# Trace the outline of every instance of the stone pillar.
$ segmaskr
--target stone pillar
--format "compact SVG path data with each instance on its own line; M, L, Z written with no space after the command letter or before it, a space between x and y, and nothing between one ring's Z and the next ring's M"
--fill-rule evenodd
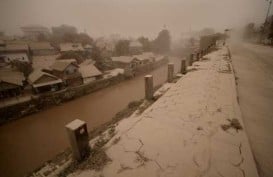
M66 128L70 144L72 150L73 158L78 161L80 161L84 159L89 153L90 150L88 133L87 128L86 122L83 121L78 119L75 119L75 120L69 123L65 126Z
M169 83L172 82L174 75L174 64L172 63L168 63L168 81Z
M200 53L198 51L196 54L196 61L199 61L200 55Z
M149 100L153 99L153 76L151 75L147 75L143 78L145 78L145 97L148 101Z
M186 74L186 60L181 60L181 74Z
M191 53L189 59L189 66L192 66L194 57L194 55L195 54Z

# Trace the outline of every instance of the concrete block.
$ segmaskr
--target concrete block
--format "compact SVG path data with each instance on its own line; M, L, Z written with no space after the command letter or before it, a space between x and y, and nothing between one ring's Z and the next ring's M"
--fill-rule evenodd
M186 60L181 60L181 71L180 69L181 73L182 74L186 74Z
M151 75L147 75L144 77L145 81L145 97L148 101L149 100L153 99L153 76Z
M174 64L172 63L168 63L168 81L169 83L172 82L172 81L174 77Z
M90 150L88 133L87 126L86 122L83 121L78 119L75 119L75 120L69 123L66 126L65 125L68 136L72 151L73 156L75 160L80 161L84 159L84 157L88 155Z

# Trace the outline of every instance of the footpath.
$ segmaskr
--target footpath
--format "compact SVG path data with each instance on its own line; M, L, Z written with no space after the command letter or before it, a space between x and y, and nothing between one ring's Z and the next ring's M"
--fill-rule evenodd
M235 79L227 48L224 47L203 57L201 61L194 62L193 66L188 68L188 73L184 75L174 84L169 87L169 90L141 114L134 114L128 118L120 121L115 127L115 132L112 138L104 145L104 149L106 162L102 168L80 168L67 175L71 177L151 177L258 177L257 171L253 157L245 131L237 98ZM91 149L95 146L96 139L90 141Z

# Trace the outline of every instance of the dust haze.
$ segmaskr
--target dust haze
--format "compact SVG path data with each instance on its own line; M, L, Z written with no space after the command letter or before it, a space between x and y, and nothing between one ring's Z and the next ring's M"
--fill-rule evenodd
M39 24L50 28L62 24L67 24L77 27L79 31L86 32L93 37L98 37L113 34L119 34L125 37L135 37L143 35L151 38L156 36L158 31L165 26L170 30L172 37L181 36L181 33L193 30L199 30L205 27L213 27L217 32L226 28L243 26L250 21L257 23L262 23L264 19L267 5L266 1L256 0L163 0L138 0L136 1L130 0L50 0L46 1L42 0L1 0L0 5L0 30L10 35L21 34L20 26Z

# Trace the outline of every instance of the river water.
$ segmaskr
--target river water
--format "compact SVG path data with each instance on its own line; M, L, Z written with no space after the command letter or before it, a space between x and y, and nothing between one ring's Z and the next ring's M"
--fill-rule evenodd
M69 122L77 118L86 121L89 130L98 126L108 121L119 111L126 107L129 102L143 98L144 98L144 75L140 75L130 80L128 80L101 90L62 104L29 116L23 118L6 124L0 127L0 176L7 177L20 177L36 168L40 166L46 161L51 159L57 154L61 152L69 146L68 140L64 126ZM154 76L154 86L165 83L167 78L167 65L164 65L148 73ZM180 60L172 58L170 59L175 65L175 73L180 69Z

